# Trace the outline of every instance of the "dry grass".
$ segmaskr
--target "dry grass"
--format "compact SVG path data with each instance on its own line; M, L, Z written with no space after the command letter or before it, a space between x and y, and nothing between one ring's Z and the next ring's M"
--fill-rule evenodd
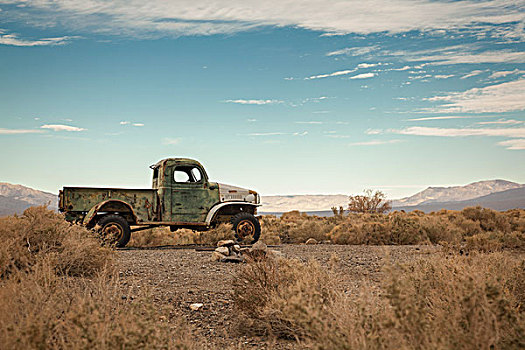
M208 231L199 232L186 229L180 229L174 232L171 232L168 227L161 227L132 233L131 239L127 246L138 247L145 247L169 245L188 245L192 244L205 245L210 245L214 246L219 240L230 239L234 239L234 233L231 224L221 224L216 227Z
M524 312L525 292L525 262L509 253L491 253L466 256L441 255L402 266L390 266L380 292L375 292L365 286L356 294L346 295L336 283L334 274L314 263L303 264L292 260L258 261L243 268L239 275L234 290L235 304L241 318L241 331L247 333L256 332L285 338L296 337L304 348L325 349L518 349L525 347L525 316Z
M460 211L450 211L444 210L428 214L418 211L408 213L402 212L394 212L387 214L368 213L341 215L330 217L311 216L295 211L285 213L280 217L265 215L260 218L262 229L261 240L268 244L290 243L295 244L303 243L310 238L315 238L318 242L327 241L337 244L399 245L416 244L442 244L455 250L498 251L508 248L519 249L525 248L525 210L519 209L502 212L473 206ZM233 239L233 233L229 224L221 224L217 228L204 232L199 232L183 229L173 232L164 227L133 233L129 246L139 247L144 246L177 245L193 244L212 245L222 239Z
M333 303L337 300L337 289L330 279L330 275L315 262L303 264L295 260L266 258L262 257L255 260L243 267L242 271L234 281L234 298L236 312L239 316L238 322L245 333L255 334L274 335L284 338L298 339L306 337L310 327L314 327L314 323L324 322L323 316L333 307Z
M112 251L101 247L93 234L81 227L64 222L63 217L43 207L27 209L22 216L0 219L0 238L5 243L0 248L0 342L2 349L161 349L194 349L185 326L170 316L169 310L161 310L151 302L151 297L146 293L140 294L132 300L123 298L114 264Z
M92 233L80 225L71 225L65 221L63 217L43 207L33 207L26 210L22 216L16 216L0 218L0 239L2 243L0 247L0 278L6 278L12 273L18 271L30 272L35 265L43 261L52 266L55 272L62 275L79 276L91 276L105 266L112 264L112 255L109 249L100 247L100 243Z
M418 211L408 213L402 212L395 212L387 214L373 214L368 213L360 214L338 215L331 217L323 217L311 216L296 211L283 214L280 218L273 216L265 216L261 218L263 232L262 239L266 241L276 241L286 243L303 243L309 238L314 238L319 241L328 240L337 244L361 244L384 245L419 244L444 244L454 247L461 247L473 250L494 251L506 248L525 248L525 210L519 209L503 212L477 207L473 207L458 211L441 211L428 214Z

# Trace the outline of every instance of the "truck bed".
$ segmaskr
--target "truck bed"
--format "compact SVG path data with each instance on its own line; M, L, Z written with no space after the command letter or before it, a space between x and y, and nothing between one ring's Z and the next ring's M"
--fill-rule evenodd
M137 217L138 221L152 221L153 215L157 201L157 191L152 189L131 189L109 188L73 187L64 187L59 196L59 210L66 213L69 217L82 220L84 215L94 206L104 201L111 200L119 200L131 205Z

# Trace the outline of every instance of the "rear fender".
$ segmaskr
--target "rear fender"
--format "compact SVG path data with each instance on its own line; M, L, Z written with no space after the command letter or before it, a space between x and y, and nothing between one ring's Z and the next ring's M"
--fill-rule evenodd
M130 224L137 223L137 217L132 208L129 204L123 201L114 199L112 200L107 200L99 203L91 208L84 218L83 223L86 227L94 226L96 217L99 212L110 212L127 213L131 214L132 221Z

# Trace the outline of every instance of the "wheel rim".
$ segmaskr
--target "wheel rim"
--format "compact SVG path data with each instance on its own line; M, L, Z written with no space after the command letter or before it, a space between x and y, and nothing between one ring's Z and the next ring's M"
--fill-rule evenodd
M102 230L104 234L109 240L113 242L117 242L122 238L124 230L123 227L115 223L111 223L105 226L104 226L103 230Z
M242 220L237 226L236 232L239 238L242 239L247 238L245 237L252 236L255 232L255 225L249 220Z

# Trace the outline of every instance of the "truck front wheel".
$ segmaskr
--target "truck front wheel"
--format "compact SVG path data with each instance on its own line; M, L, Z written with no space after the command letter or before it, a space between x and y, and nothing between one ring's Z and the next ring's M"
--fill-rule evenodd
M106 215L99 220L97 224L98 230L103 236L104 240L110 244L119 247L123 247L129 242L131 233L129 224L122 216L116 215Z
M231 221L237 240L241 242L246 241L250 241L252 244L258 241L261 233L261 227L258 219L251 214L245 212L241 212L232 217Z

